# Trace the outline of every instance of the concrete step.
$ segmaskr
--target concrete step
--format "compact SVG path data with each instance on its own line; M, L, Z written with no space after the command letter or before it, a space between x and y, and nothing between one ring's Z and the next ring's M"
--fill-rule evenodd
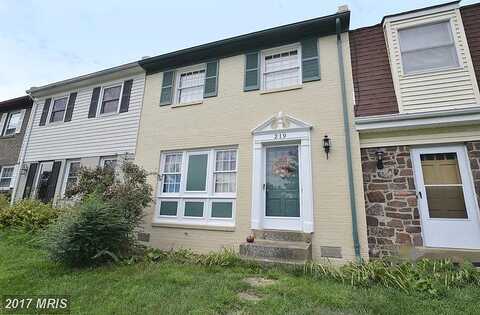
M405 247L400 249L400 256L415 261L425 258L437 260L438 259L448 259L454 262L458 263L462 263L466 261L470 262L475 266L480 266L480 250L462 249L440 248L418 247Z
M253 230L254 235L256 239L262 239L274 241L283 241L304 242L311 242L312 238L311 233L306 233L294 231L280 230Z
M244 243L240 245L240 255L246 257L250 257L268 259L286 260L293 261L304 261L311 260L312 251L311 248L311 243L303 242L279 241L256 239L254 243Z
M285 265L296 267L303 267L306 261L304 260L290 260L274 258L270 258L252 257L242 256L241 259L245 261L252 261L257 263L263 266Z

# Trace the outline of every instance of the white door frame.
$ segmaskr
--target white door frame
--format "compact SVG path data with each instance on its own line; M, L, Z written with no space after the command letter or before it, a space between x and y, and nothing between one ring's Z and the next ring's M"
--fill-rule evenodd
M252 180L252 197L251 228L256 230L269 229L290 230L301 231L307 233L312 233L314 228L313 221L313 188L311 150L311 141L310 132L312 127L308 124L292 117L279 113L252 130L253 138L253 157ZM300 218L276 217L269 217L269 220L265 220L265 192L264 188L265 182L265 147L270 146L283 145L294 144L298 145L299 151L299 184L300 206Z
M470 249L480 249L480 230L479 211L470 164L467 151L465 145L447 145L418 148L412 148L411 152L412 164L414 172L414 177L417 195L418 206L422 227L422 235L425 247L459 248ZM464 219L429 218L426 190L424 185L423 172L420 157L421 154L434 154L437 153L457 153L458 165L463 186L464 199L468 218Z

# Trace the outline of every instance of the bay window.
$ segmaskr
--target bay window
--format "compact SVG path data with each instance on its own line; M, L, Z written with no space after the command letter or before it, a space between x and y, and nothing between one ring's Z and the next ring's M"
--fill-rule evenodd
M233 226L236 194L237 149L233 148L225 149L210 149L195 151L170 152L162 154L157 199L157 214L154 222L158 223L201 224L223 226Z
M459 67L459 62L454 39L451 28L450 21L444 21L437 23L405 28L398 31L400 42L401 55L404 73L407 74L418 72L441 69L446 69Z

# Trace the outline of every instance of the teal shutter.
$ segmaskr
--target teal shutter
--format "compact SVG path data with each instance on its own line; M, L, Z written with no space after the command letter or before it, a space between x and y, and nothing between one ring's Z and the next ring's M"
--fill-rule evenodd
M172 104L173 100L174 87L174 83L175 71L167 71L163 73L163 77L162 84L160 102L160 106Z
M257 90L260 88L260 52L252 52L245 55L245 72L244 87L244 91L248 91Z
M189 155L187 176L186 191L205 191L206 189L207 166L208 162L208 154L200 154L196 155Z
M311 39L306 39L301 42L302 50L302 81L307 82L316 80L320 80L320 70L319 59L317 38L309 38Z
M206 72L204 90L204 96L205 98L218 96L217 95L218 79L218 60L210 62L209 61L206 65Z

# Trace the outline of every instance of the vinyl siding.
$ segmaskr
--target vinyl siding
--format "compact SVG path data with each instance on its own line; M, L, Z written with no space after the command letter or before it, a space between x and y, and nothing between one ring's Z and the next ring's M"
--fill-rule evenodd
M387 21L384 27L390 49L390 61L400 112L409 113L466 108L478 106L480 98L470 55L466 41L459 10L456 9L419 17L396 21ZM399 28L446 20L451 20L452 30L456 45L460 67L455 69L434 71L420 74L404 75L402 69L400 47L398 32Z
M71 121L45 125L39 126L43 106L45 99L56 95L46 96L35 100L36 108L33 120L33 125L26 149L25 162L45 160L111 155L129 153L134 155L142 103L145 78L144 74L113 81L104 82L79 89ZM106 85L122 82L130 78L134 79L132 88L129 108L128 112L106 116L88 118L88 112L94 86ZM64 91L67 94L75 91Z

